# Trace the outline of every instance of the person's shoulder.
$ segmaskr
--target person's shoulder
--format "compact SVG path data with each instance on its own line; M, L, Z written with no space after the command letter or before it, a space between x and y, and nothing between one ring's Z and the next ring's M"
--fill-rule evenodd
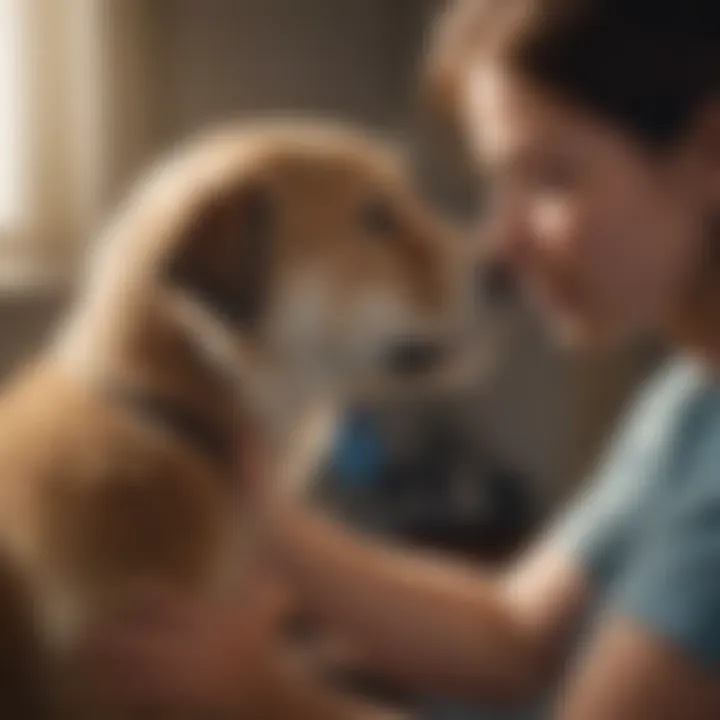
M689 409L698 402L705 402L709 394L720 396L708 370L694 357L676 356L665 361L641 386L638 397L640 406L645 412L652 413L660 412L674 414L678 411Z
M708 430L720 432L720 385L709 370L696 359L689 357L672 357L656 370L640 387L632 404L632 410L627 418L627 424L636 438L644 437L655 442L680 444L698 434L705 434Z
M688 451L698 451L705 447L716 449L720 461L720 376L711 368L692 358L684 358L675 361L667 368L663 388L667 398L672 405L674 400L675 430L679 440L678 447L684 447Z
M703 368L695 369L698 379L692 401L689 406L680 429L677 450L683 467L688 496L696 495L702 498L702 502L712 502L720 511L720 378L713 371ZM720 524L717 531L720 538Z
M669 362L649 384L645 407L636 419L636 433L645 433L660 459L659 468L666 481L662 487L672 491L680 509L686 504L720 503L720 378L715 371L692 358L680 358Z
M690 657L717 670L720 666L720 499L720 386L713 372L693 361L683 361L665 369L656 393L666 393L666 406L674 409L671 425L674 430L664 438L661 493L652 495L657 502L644 505L645 519L630 553L626 567L615 583L610 603L611 609L630 615L653 634L680 648Z

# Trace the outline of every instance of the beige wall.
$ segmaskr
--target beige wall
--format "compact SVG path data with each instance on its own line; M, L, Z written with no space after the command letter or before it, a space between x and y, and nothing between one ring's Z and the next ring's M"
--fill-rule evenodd
M65 304L64 296L54 293L44 296L22 297L0 297L0 378L13 370L39 349L52 330Z
M412 4L409 0L239 0L156 0L158 30L162 33L158 73L161 134L173 140L206 123L227 117L283 110L325 112L386 127L397 123L403 112L410 63L404 18Z

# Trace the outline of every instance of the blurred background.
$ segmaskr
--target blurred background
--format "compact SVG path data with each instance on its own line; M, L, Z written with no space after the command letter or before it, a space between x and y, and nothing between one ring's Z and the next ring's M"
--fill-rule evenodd
M344 118L388 133L410 148L430 195L448 211L468 216L477 192L457 150L433 126L419 100L419 74L426 31L441 3L433 0L65 0L0 0L0 371L5 375L44 340L72 292L75 275L100 223L146 163L172 144L216 121L267 114L298 113ZM321 495L338 511L367 526L482 555L495 539L504 547L512 544L572 489L591 460L621 402L649 361L645 355L629 348L610 355L567 358L552 349L530 318L521 318L521 335L483 388L420 410L378 406L350 416L327 468Z

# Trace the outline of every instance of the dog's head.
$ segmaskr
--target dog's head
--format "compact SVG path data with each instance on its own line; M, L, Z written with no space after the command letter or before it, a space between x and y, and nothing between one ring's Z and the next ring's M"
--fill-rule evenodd
M455 353L467 330L471 301L472 267L462 253L462 243L422 206L396 157L380 144L356 132L323 126L293 124L256 131L230 130L200 142L174 160L163 174L184 178L182 192L165 194L180 205L179 218L165 238L159 270L161 282L184 297L186 308L201 309L243 353L246 362L275 370L312 390L363 385L380 380L404 381L434 374ZM210 326L197 323L201 336Z

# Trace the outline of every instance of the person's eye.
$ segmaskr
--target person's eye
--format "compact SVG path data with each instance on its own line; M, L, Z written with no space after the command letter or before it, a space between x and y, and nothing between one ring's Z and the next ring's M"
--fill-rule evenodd
M531 182L534 188L540 192L550 194L558 194L570 191L575 186L577 178L575 170L568 162L554 161L545 161L536 165L531 171Z

